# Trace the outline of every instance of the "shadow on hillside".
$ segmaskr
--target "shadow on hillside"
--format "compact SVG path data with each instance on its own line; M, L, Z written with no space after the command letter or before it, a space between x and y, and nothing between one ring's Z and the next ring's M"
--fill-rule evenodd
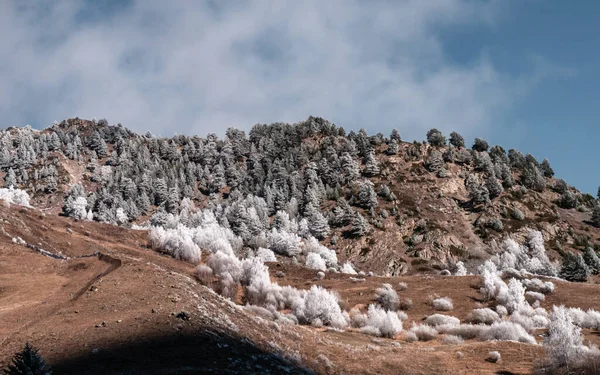
M230 336L220 333L203 331L197 334L175 334L170 336L141 339L137 342L96 349L90 348L89 352L73 357L61 362L52 363L53 374L60 374L224 374L313 374L315 373L276 354L262 350L248 339Z

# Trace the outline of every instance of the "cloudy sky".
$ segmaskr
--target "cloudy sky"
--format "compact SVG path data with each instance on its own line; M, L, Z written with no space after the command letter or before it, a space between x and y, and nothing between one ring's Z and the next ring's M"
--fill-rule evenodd
M313 115L324 117L346 128L388 133L396 126L406 140L423 139L428 128L435 127L447 133L455 129L471 140L475 136L543 158L547 156L558 175L583 190L595 193L600 181L598 170L600 129L596 123L600 109L600 52L594 39L600 34L600 2L580 2L529 0L433 0L429 1L275 0L221 0L33 1L0 0L0 127L29 124L40 129L68 117L104 118L142 133L148 130L160 135L221 133L230 125L248 130L256 123L297 122Z

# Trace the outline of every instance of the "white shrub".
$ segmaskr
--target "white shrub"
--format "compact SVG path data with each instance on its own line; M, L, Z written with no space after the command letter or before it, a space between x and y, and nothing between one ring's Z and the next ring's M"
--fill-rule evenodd
M537 292L530 291L526 291L525 293L525 297L528 303L532 304L537 301L543 302L545 299L545 295L541 293Z
M260 258L263 262L276 262L277 260L273 251L269 249L265 248L259 247L256 253L256 256Z
M305 253L315 253L320 255L327 265L327 267L336 267L338 264L338 260L335 251L324 246L319 243L318 240L311 236L306 240L304 242L304 247Z
M574 325L568 309L563 306L554 306L548 330L548 335L545 341L545 348L549 358L555 366L566 366L567 368L583 353L588 349L583 344L583 337L581 333L581 329Z
M395 311L397 310L400 302L399 297L397 293L390 284L383 284L380 288L376 289L376 293L375 298L378 303L386 310Z
M367 324L367 315L362 313L359 309L355 308L352 308L349 313L350 320L351 322L351 326L355 328L362 328L366 326Z
M196 276L202 283L203 284L207 286L211 283L213 276L213 272L211 268L205 265L199 265L196 269Z
M465 339L473 339L480 336L485 331L490 328L489 326L483 325L463 324L458 325L441 325L436 327L437 331L440 333L459 336Z
M505 321L501 322L494 322L487 330L483 330L479 338L484 341L514 341L532 344L536 343L535 339L530 335L526 331L523 327L512 322Z
M433 339L437 336L438 332L436 329L427 325L422 325L413 323L413 327L409 330L414 333L417 337L419 341L429 341Z
M347 262L345 263L344 263L341 269L341 272L347 274L357 274L357 273L351 263Z
M376 305L369 305L366 324L365 328L371 332L377 331L380 333L376 336L381 336L393 338L400 332L402 331L402 323L398 315L393 311L387 311ZM376 329L374 330L369 328L369 327Z
M600 312L592 309L585 311L579 308L566 308L566 310L569 315L571 319L573 324L577 326L582 328L589 329L600 330Z
M530 273L553 276L557 274L556 268L548 259L545 248L542 233L533 229L528 235L525 245L519 245L514 239L510 238L505 239L501 246L501 252L495 255L491 258L492 262L496 265L499 270L516 269L524 269Z
M300 254L301 246L301 238L297 234L273 228L268 234L267 239L269 246L274 252L287 256L291 257Z
M263 307L252 305L247 305L243 308L248 311L256 315L268 320L273 320L274 316L273 312Z
M193 263L198 263L201 258L201 252L199 247L194 243L189 229L181 225L180 225L175 229L165 229L161 227L152 227L149 233L149 238L151 245L154 249L164 251L177 259L181 259Z
M435 310L440 311L450 311L454 309L453 303L451 299L447 297L443 297L441 298L437 298L432 301L432 305Z
M501 305L498 305L495 307L496 311L500 317L503 317L508 315L508 311L505 307Z
M447 335L442 338L442 342L445 344L450 345L460 345L464 343L464 339L459 336L453 335Z
M268 267L264 265L263 260L257 257L245 259L241 262L242 271L240 280L243 285L250 285L255 278L258 278L269 277Z
M326 260L323 260L319 254L311 252L307 255L306 260L306 267L312 269L316 270L325 271L327 268L325 261Z
M545 294L549 294L553 292L555 288L555 286L551 281L545 282L539 279L535 278L536 279L523 279L522 282L526 289L533 292L537 292Z
M456 263L456 268L454 274L454 275L459 276L465 276L468 274L467 270L462 261L460 261Z
M494 311L489 308L479 308L474 310L470 312L466 319L467 322L477 324L491 324L495 322L500 320L500 317L498 313Z
M424 321L425 324L430 326L434 326L434 327L442 325L460 325L460 321L458 318L441 314L435 314L428 316Z
M404 291L408 289L408 284L405 282L399 282L398 285L398 287L400 291Z
M23 206L30 207L29 202L30 198L28 194L25 190L11 187L5 188L0 188L0 199L1 199L10 204L14 204Z
M328 291L320 286L313 285L309 291L304 297L301 304L292 307L294 314L302 322L312 324L318 319L325 325L329 325L338 328L344 328L347 324L338 303L338 296L333 292Z
M496 301L506 307L509 313L511 313L526 303L524 293L525 295L525 289L519 280L513 278L509 280L508 287L506 293L502 293L496 296ZM501 291L504 292L504 290Z
M220 276L226 274L230 274L234 281L239 281L242 275L242 271L241 262L234 256L219 251L215 253L210 255L207 260L207 265L212 269L214 274Z
M415 342L419 340L415 332L411 331L405 331L404 337L404 341L407 342Z

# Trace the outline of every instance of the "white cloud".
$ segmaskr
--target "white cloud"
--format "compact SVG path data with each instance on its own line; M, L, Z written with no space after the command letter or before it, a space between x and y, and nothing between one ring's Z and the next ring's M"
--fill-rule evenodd
M228 125L248 129L254 124L280 121L295 122L312 115L325 117L345 127L387 132L397 126L407 138L423 139L426 128L455 129L469 134L490 124L495 114L507 108L531 82L500 74L486 58L468 67L452 65L445 56L438 34L443 28L477 22L492 24L498 11L498 2L483 3L458 0L421 1L352 1L340 0L318 1L235 1L226 3L217 1L183 1L141 0L106 14L91 13L90 3L82 1L44 2L24 10L18 1L0 1L0 33L8 37L0 38L0 125L23 125L25 121L39 121L34 126L41 127L66 117L105 118L141 132L149 130L159 134L223 132Z

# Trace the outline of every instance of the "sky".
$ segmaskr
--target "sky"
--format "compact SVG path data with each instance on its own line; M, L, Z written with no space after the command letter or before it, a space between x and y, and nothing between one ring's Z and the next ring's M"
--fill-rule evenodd
M301 0L180 0L172 2L160 0L54 0L0 0L0 127L31 125L38 130L69 117L106 119L112 124L120 123L138 133L202 135L213 132L223 135L229 126L249 130L256 123L299 122L311 115L323 117L349 130L364 128L371 134L399 129L404 140L423 140L429 128L462 133L469 143L477 136L507 149L516 148L539 159L548 158L557 175L581 190L595 195L600 184L599 163L600 126L595 123L600 111L600 51L595 40L600 33L600 2L549 0L371 0Z

